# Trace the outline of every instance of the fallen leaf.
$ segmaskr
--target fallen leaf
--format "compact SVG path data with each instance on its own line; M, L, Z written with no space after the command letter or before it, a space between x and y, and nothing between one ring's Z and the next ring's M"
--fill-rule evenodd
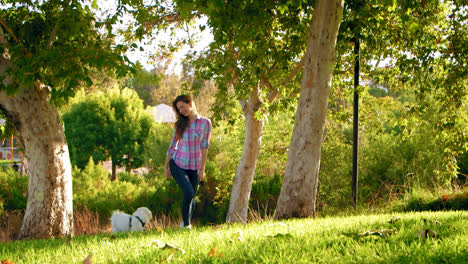
M433 220L423 219L423 220L425 224L429 224L442 225L442 222L441 222L437 220Z
M278 233L274 235L269 235L266 237L279 238L292 238L293 236L291 234L287 233L286 234L282 233Z
M213 225L211 228L214 230L216 230L224 226L220 225Z
M163 231L163 229L159 226L156 227L157 232L158 232L162 233Z
M282 222L277 222L279 223L273 223L268 226L274 226L279 225L284 227L285 225L286 227L286 224Z
M169 248L179 250L177 251L181 251L182 254L185 254L185 250L180 247L178 247L178 246L167 243L166 243L163 249Z
M167 243L165 243L159 240L152 240L152 244L155 245L160 249L174 249L179 251L183 254L185 254L185 250L178 246Z
M14 264L14 262L9 261L11 260L6 259L4 261L3 259L0 263L3 264Z
M171 261L172 258L174 254L174 250L171 250L171 251L169 255L166 259L165 262L167 262Z
M439 234L438 233L434 231L429 229L424 229L426 230L419 230L419 236L421 239L434 238L439 238Z
M213 247L208 254L209 257L213 258L215 256L216 252L218 249L217 247Z
M234 232L231 236L233 238L231 239L236 239L240 241L244 241L243 236L242 238L242 233L239 231Z
M155 245L156 245L160 248L164 248L165 247L165 243L159 240L152 240L152 244Z
M82 263L85 264L91 264L92 262L91 263L92 255L91 253L90 255L89 255L84 259Z
M388 229L386 230L372 230L364 232L359 234L359 236L363 237L364 236L368 236L373 235L383 237L385 237L392 234L396 232L396 230L392 229Z

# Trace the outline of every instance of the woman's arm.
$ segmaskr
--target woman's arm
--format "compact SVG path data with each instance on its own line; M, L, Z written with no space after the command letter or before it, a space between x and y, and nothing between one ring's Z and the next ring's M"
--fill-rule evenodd
M200 169L198 174L198 178L199 182L203 181L204 180L205 168L206 163L207 159L208 148L203 148L205 149L201 149L201 164Z
M171 178L171 174L170 170L169 163L172 157L172 154L166 156L166 159L164 167L164 171L167 178L169 179Z
M174 148L176 144L177 140L174 131L174 134L170 145L167 152L164 167L164 171L167 178L170 179L171 175L169 164L174 152L175 152Z

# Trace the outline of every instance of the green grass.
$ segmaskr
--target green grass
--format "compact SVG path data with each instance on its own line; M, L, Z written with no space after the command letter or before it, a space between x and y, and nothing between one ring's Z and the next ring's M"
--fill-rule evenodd
M18 241L0 245L0 260L8 259L15 263L81 263L88 256L92 254L92 263L282 263L459 263L468 263L468 211L443 212L402 213L343 217L331 217L312 219L299 219L283 221L266 221L258 223L199 227L191 230L167 229L161 232L155 230L144 232L116 234L118 235L104 234L92 236L81 236L68 239ZM419 235L421 230L436 232L438 237L422 239ZM384 236L374 234L364 235L365 231L395 230ZM184 255L180 250L169 247L160 248L155 240L174 245L184 250Z

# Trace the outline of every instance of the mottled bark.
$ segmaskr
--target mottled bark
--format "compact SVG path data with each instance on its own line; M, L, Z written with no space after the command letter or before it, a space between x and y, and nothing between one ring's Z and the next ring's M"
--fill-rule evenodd
M29 178L27 206L19 238L49 238L62 236L73 235L73 219L72 186L71 168L67 143L65 139L63 126L57 109L49 103L49 88L37 81L33 87L22 87L10 78L6 72L11 67L6 48L0 59L0 73L3 78L2 80L5 85L11 84L18 85L18 91L13 95L7 95L5 91L0 91L0 107L7 116L8 120L13 123L19 134L24 148L24 159L27 164L27 170Z
M261 142L263 128L264 124L263 119L258 121L255 117L255 114L262 104L258 95L258 88L255 88L251 93L249 99L246 101L241 101L242 106L245 117L245 136L242 156L239 164L233 182L228 213L226 218L226 222L246 222L247 218L249 202L256 165L258 159Z
M319 175L320 156L324 125L326 116L334 62L336 41L343 10L343 0L317 0L310 29L305 65L300 97L296 115L295 125L288 155L288 159L283 180L281 192L279 197L275 214L275 219L298 217L307 217L315 215L317 190Z

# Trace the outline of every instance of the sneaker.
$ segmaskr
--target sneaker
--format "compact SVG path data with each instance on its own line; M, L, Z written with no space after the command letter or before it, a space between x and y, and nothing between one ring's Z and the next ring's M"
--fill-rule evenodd
M190 229L193 227L190 225L184 226L184 222L182 221L179 227L181 229Z

